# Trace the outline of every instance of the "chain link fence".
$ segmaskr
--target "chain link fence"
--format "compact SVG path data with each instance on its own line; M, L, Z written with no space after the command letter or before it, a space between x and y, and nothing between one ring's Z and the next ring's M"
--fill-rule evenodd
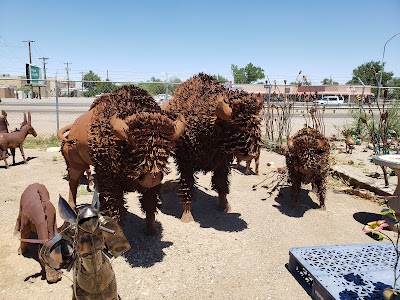
M361 86L338 85L324 86L255 84L247 85L232 85L227 84L226 88L264 94L265 103L264 118L265 131L267 138L278 141L302 128L305 124L312 125L317 121L327 136L339 135L343 128L354 121L353 114L357 114L362 106L368 104L368 108L375 109L377 101L376 96L378 87L368 86ZM31 112L32 118L32 124L39 136L47 137L56 134L57 130L71 123L79 116L87 111L97 95L112 91L125 84L134 84L147 90L154 98L160 104L172 97L174 92L179 87L179 82L123 82L101 81L70 81L49 79L34 83L22 78L0 78L0 109L6 111L10 130L18 129L23 119L23 113ZM385 87L381 93L389 105L396 105L400 92L400 88ZM313 109L318 112L318 119L314 111L314 117L310 114Z

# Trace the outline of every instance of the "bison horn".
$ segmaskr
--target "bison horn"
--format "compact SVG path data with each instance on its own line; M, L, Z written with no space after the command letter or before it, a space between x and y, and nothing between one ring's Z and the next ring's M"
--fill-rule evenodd
M112 127L112 131L116 137L122 140L127 140L128 136L127 137L126 131L128 130L128 126L125 121L117 117L116 113L115 115L113 115L110 121L110 123Z
M293 148L293 140L290 138L288 138L287 141L287 145L289 149Z
M218 99L217 106L215 112L217 117L221 119L226 121L231 120L232 116L232 109L224 100L220 99L219 101Z
M184 116L181 114L179 114L177 118L173 123L174 124L175 132L167 137L169 140L174 141L178 139L182 136L185 130L186 122Z
M326 140L321 139L317 139L317 149L321 149L325 147L324 146L326 145Z

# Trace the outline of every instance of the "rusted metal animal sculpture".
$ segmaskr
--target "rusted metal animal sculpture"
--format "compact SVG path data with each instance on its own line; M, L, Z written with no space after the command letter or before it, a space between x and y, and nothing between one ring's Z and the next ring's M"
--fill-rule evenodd
M121 229L114 219L100 214L97 190L94 194L92 204L84 204L71 208L67 202L60 195L58 208L61 218L70 224L70 229L65 232L72 232L72 236L63 235L56 237L54 243L49 243L50 247L46 248L41 254L46 262L57 267L65 266L68 270L73 269L73 299L81 300L88 299L118 300L116 279L109 258L114 257L118 257L130 248L129 244ZM56 250L53 245L58 245L66 250L60 249L59 252L64 253L65 261L62 260L58 262L54 261L52 251Z
M344 136L345 137L346 153L352 154L352 149L353 151L355 144L356 146L356 140L350 135L350 131L348 130L343 130L342 133Z
M329 161L330 147L327 139L318 131L309 127L305 127L288 139L287 144L288 148L285 154L287 168L289 173L289 177L292 184L292 200L295 206L299 205L300 192L302 183L307 184L312 182L314 189L316 187L321 209L325 211L326 185L326 181L329 170Z
M27 135L30 134L36 137L37 135L35 130L31 124L31 115L28 111L28 119L24 112L24 121L21 125L20 131L11 132L7 133L0 133L0 148L1 154L0 159L4 160L6 168L10 168L7 162L8 155L7 150L10 149L13 157L13 165L15 165L15 148L19 148L23 158L24 164L28 163L25 157L23 146L23 143Z
M184 133L185 123L184 119L180 114L175 121L161 112L160 108L151 96L143 89L133 86L125 86L112 93L103 95L96 99L88 112L79 117L73 124L65 127L58 132L58 136L63 140L61 150L66 161L68 171L70 192L69 197L70 206L75 206L77 189L80 178L89 165L93 165L96 173L102 207L105 214L121 220L126 211L124 197L124 192L138 190L142 195L140 199L142 208L146 214L147 232L152 235L156 234L155 215L159 203L160 183L164 174L169 172L167 165L169 157L175 146L175 141ZM68 132L67 138L63 135Z
M239 155L243 158L254 157L261 144L261 135L260 128L261 118L259 114L263 105L263 97L259 94L251 94L241 91L228 91L217 81L211 76L201 73L181 84L170 101L161 107L172 117L176 117L179 113L183 114L187 123L185 132L177 146L174 156L180 176L180 188L179 192L183 207L182 221L187 222L193 220L191 212L191 203L193 199L196 172L213 172L212 181L212 188L218 192L219 198L219 208L224 211L230 211L230 205L226 197L229 192L229 176L234 155Z
M257 152L253 155L244 156L240 154L235 154L236 162L236 168L239 168L241 161L245 161L246 163L246 165L245 174L248 175L250 174L250 166L253 159L254 159L255 163L255 172L254 170L255 175L259 175L259 167L260 151L260 147L255 151Z
M35 240L28 239L31 233L32 232L36 233L40 244L41 243L54 237L57 233L56 216L56 212L54 207L50 200L49 192L44 185L35 182L27 187L21 196L19 214L16 222L15 233L20 232L21 236L20 248L18 250L18 254L25 254L27 250L27 244ZM50 267L41 259L39 254L39 260L42 267L45 271L47 281L51 283L58 282L61 278L61 273ZM39 253L41 252L41 244L39 247Z
M9 132L8 128L9 124L7 120L7 113L3 110L1 111L0 122L0 133L7 133Z

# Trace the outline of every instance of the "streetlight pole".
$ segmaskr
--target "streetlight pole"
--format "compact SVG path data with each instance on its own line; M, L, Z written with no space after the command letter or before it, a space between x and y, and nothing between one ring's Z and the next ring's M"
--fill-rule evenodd
M383 72L384 68L383 62L385 53L385 49L388 42L394 38L396 36L400 34L400 32L399 32L394 35L388 40L386 41L384 45L382 59L381 63L381 67L380 78L378 86L378 96L377 100L379 100L380 96L381 85Z

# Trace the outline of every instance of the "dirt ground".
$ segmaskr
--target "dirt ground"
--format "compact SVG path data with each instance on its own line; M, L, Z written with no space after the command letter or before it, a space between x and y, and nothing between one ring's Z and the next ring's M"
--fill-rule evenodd
M163 180L163 207L156 217L160 235L151 238L144 234L144 216L140 209L136 192L127 194L128 213L124 230L132 248L123 256L112 261L117 280L118 289L121 299L311 299L305 291L285 267L289 257L288 252L291 247L340 244L368 243L373 241L360 230L368 218L376 219L381 207L374 202L348 195L335 192L333 188L338 188L339 183L331 180L326 201L327 211L318 210L317 199L308 186L303 187L301 208L293 209L290 202L290 187L281 188L281 196L276 191L270 195L262 185L271 183L272 170L284 164L284 158L280 155L262 150L259 175L243 176L244 168L231 171L231 192L228 198L232 206L232 212L227 214L217 211L217 194L210 189L210 174L198 174L198 187L193 208L194 223L181 223L180 218L182 210L175 192L177 188L177 175L175 170ZM4 163L0 161L0 299L72 299L72 274L65 271L62 280L55 284L49 284L41 278L39 264L35 259L18 255L17 250L19 246L18 235L12 235L18 213L20 196L28 185L35 182L43 183L50 192L51 200L57 208L58 194L68 197L68 183L65 179L65 164L60 153L26 149L25 153L29 158L29 164L19 163L8 170L4 168ZM90 202L91 196L82 185L79 194L79 202ZM21 162L21 156L17 152L17 161ZM36 251L31 248L31 257Z

